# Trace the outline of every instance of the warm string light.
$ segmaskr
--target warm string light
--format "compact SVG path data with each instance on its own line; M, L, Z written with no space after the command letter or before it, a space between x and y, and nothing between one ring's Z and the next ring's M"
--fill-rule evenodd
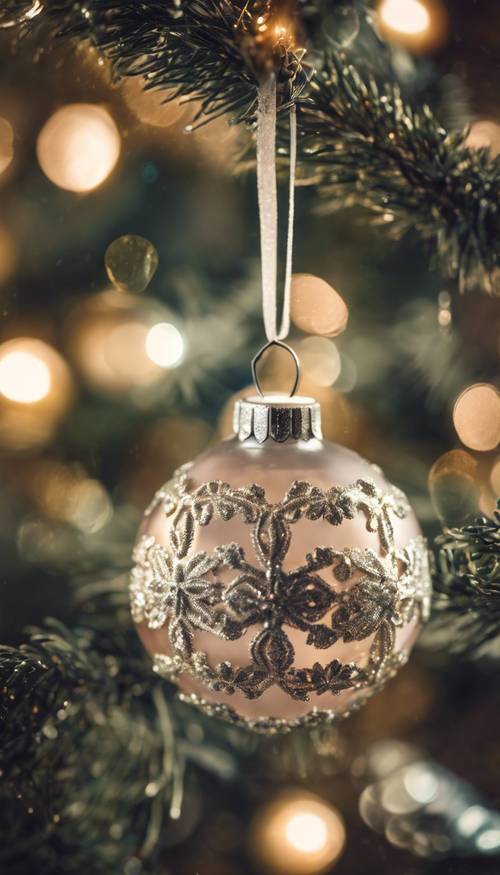
M429 490L434 507L438 516L449 524L459 524L470 515L477 512L480 492L480 483L478 463L472 455L463 450L452 450L439 457L430 469L428 480Z
M176 367L181 361L183 357L185 345L184 340L179 330L171 323L159 322L150 329L146 338L145 350L150 360L162 368L167 368Z
M104 487L98 480L91 478L80 464L71 465L47 459L38 459L23 466L19 476L20 486L33 502L38 510L46 519L61 522L65 522L86 533L90 534L99 531L110 520L113 510L111 501Z
M392 30L401 34L414 35L425 33L429 29L431 22L430 16L427 7L419 0L383 0L379 10L380 15L384 23Z
M322 279L309 274L294 274L292 278L291 301L291 318L296 327L307 333L333 337L344 331L347 325L349 315L347 306L340 294Z
M312 382L321 387L333 386L339 377L341 370L341 359L336 346L331 340L323 337L310 337L300 341L299 356L304 374L308 376Z
M304 793L286 792L259 812L251 828L252 849L269 871L291 875L314 875L332 867L342 852L345 842L345 828L340 814L331 806L317 797Z
M89 299L73 313L70 328L70 344L80 369L89 383L99 390L111 393L123 393L153 385L163 378L166 370L176 367L184 357L185 341L179 329L165 318L168 314L162 305L150 298L141 297L137 294L145 290L151 281L158 267L159 260L157 250L150 241L137 235L125 235L110 243L105 254L105 268L113 289Z
M81 372L88 383L99 391L112 394L132 393L129 400L145 403L146 396L136 397L134 390L143 390L162 381L168 371L181 363L185 352L185 340L179 329L168 319L169 313L163 306L153 299L111 290L92 297L77 308L72 315L68 328L68 346Z
M40 356L30 351L13 349L4 354L0 359L0 393L9 400L24 404L32 404L40 401L47 396L51 388L51 376L48 366Z
M53 183L61 188L74 192L81 193L92 191L106 180L114 168L120 155L121 143L119 132L112 117L103 107L82 103L68 105L56 111L45 124L39 135L37 143L37 157L42 170Z
M388 41L398 43L415 52L427 52L436 50L443 44L447 31L447 16L442 0L380 0L377 9L379 17L380 28L384 36Z
M496 449L500 442L500 393L493 384L479 383L466 388L456 400L453 411L453 420L456 431L462 443L473 450L484 452Z
M35 338L15 338L0 345L0 442L17 449L44 444L72 400L72 385L68 368L59 353L45 342Z
M495 121L486 119L477 121L472 124L468 135L465 142L468 147L475 150L480 149L488 149L494 159L500 154L500 124Z

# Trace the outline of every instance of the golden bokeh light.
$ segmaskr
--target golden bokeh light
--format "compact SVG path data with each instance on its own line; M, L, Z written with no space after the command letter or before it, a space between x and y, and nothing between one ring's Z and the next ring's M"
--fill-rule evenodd
M71 376L65 362L56 350L43 341L35 338L22 337L7 341L0 345L0 442L7 446L18 449L41 445L49 439L54 429L71 402L73 391Z
M139 121L150 126L164 128L169 127L177 123L186 112L186 107L178 99L166 100L169 93L162 89L151 89L145 90L148 81L142 77L135 76L126 78L122 87L122 93L128 108Z
M153 299L131 295L120 291L112 290L91 297L72 314L68 328L68 347L85 379L93 388L108 394L121 394L131 392L131 400L138 400L133 392L152 386L165 378L165 370L179 364L184 353L184 340L179 330L168 321L168 313L163 306Z
M292 277L291 300L291 317L295 326L306 333L333 337L345 330L348 320L348 308L340 294L325 281L310 274L296 274Z
M485 148L489 150L493 158L497 157L500 153L500 124L492 120L478 120L472 124L468 135L465 142L468 147L472 149L478 149Z
M437 50L443 43L448 29L447 24L447 15L442 0L380 0L377 9L379 17L379 25L383 36L390 42L398 43L415 52L427 52Z
M146 338L146 352L151 361L163 368L171 368L177 366L183 358L185 345L182 335L174 324L162 322L153 326L149 331Z
M49 369L46 363L38 354L20 349L13 349L0 357L0 393L10 400L24 404L31 404L41 400L49 393L51 386L51 377Z
M425 5L419 0L383 0L379 10L382 21L392 30L404 34L412 35L424 33L429 28L431 21L429 13Z
M480 383L471 386L464 390L455 402L453 413L453 420L456 431L462 443L471 449L484 452L496 449L500 442L500 393L496 387L490 384Z
M99 531L111 518L113 511L112 503L104 487L98 480L86 477L81 479L73 484L67 492L63 509L64 519L82 532L89 534Z
M331 868L335 864L343 850L346 835L343 821L338 811L316 796L298 791L289 791L284 793L260 811L255 818L250 831L252 852L266 868L267 871L289 875L313 875Z
M103 485L98 480L92 479L80 464L67 464L50 459L36 459L24 465L18 476L19 484L41 514L47 519L67 523L83 532L90 534L98 531L110 520L113 510L111 501Z
M430 469L428 480L428 484L431 497L436 512L441 519L450 524L460 523L472 513L477 513L481 485L481 481L478 463L471 454L463 450L452 450L439 457Z
M121 141L117 127L111 115L102 107L90 104L78 103L65 106L55 112L48 120L40 132L37 143L37 154L40 167L48 178L58 187L77 193L84 193L94 190L106 180L114 168L120 155Z
M341 359L335 344L329 339L322 337L310 337L301 341L299 347L299 358L303 372L316 386L325 387L332 386L339 377L341 369Z
M14 154L14 149L13 145L14 139L14 134L12 126L8 120L0 117L0 175L5 172L12 162Z

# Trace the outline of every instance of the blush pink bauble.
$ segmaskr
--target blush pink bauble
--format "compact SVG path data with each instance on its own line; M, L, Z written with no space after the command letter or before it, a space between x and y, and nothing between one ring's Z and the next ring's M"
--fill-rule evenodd
M377 691L407 658L429 608L430 584L426 547L416 518L404 495L388 483L380 470L350 450L321 440L319 407L311 398L254 398L236 403L235 435L205 452L157 493L139 530L131 582L132 613L145 648L153 656L156 670L176 683L183 698L211 713L257 730L272 732L346 716Z

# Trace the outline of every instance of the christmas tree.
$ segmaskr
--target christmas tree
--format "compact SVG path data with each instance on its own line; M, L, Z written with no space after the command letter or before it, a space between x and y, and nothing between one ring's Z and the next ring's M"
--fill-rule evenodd
M2 804L1 872L215 875L264 872L496 872L500 850L497 729L498 695L495 679L500 638L499 479L500 397L498 392L500 128L496 103L499 63L498 11L492 0L469 4L436 0L234 0L0 0L0 282L3 306L0 357L1 534L3 562L0 626L0 796ZM431 618L409 663L350 719L263 736L194 710L152 666L130 616L128 584L132 550L144 507L175 470L230 433L233 401L248 395L251 359L262 345L256 163L262 119L262 87L273 80L279 179L293 172L296 123L295 237L289 344L303 366L301 391L322 402L324 436L368 457L407 493L430 543L434 596ZM331 628L309 624L296 580L286 567L296 610L287 625L307 631L320 654L334 640L360 640L358 605L368 603L381 661L403 619L381 604L392 584L373 560L364 590L343 603ZM380 523L373 493L323 495L331 504L318 509L300 482L283 511L281 532L266 528L257 493L229 496L256 527L255 540L268 560L301 515L335 525L353 517L357 502ZM316 573L332 565L342 587L351 572L330 547L309 556L301 573L316 608L327 596ZM326 685L338 695L368 681L335 661L313 670L315 693ZM291 677L286 642L263 634L254 650L261 665L281 664L281 680ZM261 363L265 386L286 388L291 372L277 349ZM242 573L243 557L229 545L223 562ZM245 585L260 586L259 569L244 567ZM246 694L269 678L245 673ZM211 512L230 518L226 493ZM295 673L295 698L312 680ZM243 612L241 587L230 609ZM215 682L233 685L229 670Z

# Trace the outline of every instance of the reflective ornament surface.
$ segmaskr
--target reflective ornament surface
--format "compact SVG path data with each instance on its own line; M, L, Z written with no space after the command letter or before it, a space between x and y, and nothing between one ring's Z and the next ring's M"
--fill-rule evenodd
M260 731L280 731L346 716L375 692L405 662L429 609L430 585L426 545L405 495L388 483L379 469L344 447L322 441L319 406L311 399L273 397L240 400L235 407L235 436L218 444L184 467L156 495L146 512L136 543L131 581L131 607L144 645L154 659L155 670L177 683L183 697L213 714Z

